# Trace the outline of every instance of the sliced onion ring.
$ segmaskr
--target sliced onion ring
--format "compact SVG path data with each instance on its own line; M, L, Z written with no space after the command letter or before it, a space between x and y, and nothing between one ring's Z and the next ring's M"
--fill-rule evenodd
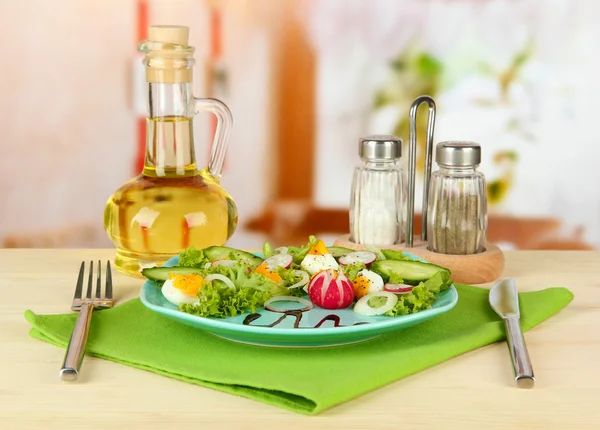
M280 267L289 268L293 262L293 257L289 254L277 254L263 261L263 264L265 264L269 267Z
M313 308L313 304L309 301L305 299L299 297L293 296L275 296L265 301L264 308L268 310L273 312L284 313L289 310L277 309L271 306L270 307L271 303L281 301L288 301L288 302L292 301L300 303L305 305L305 307L300 309L293 309L301 312L305 312L310 310Z
M297 270L293 272L295 276L301 276L302 278L301 280L294 284L286 288L289 290L293 289L307 285L309 281L309 277L308 273L300 270Z
M212 274L203 279L207 282L211 282L213 280L219 280L225 283L229 288L234 289L235 289L235 285L234 284L230 279L223 275L219 274Z
M398 301L398 299L396 295L390 292L384 291L379 291L367 294L357 301L353 309L356 312L365 315L370 316L381 315L390 310L394 308L394 307ZM368 305L369 300L374 297L386 297L387 299L385 303L381 306L377 308L374 308Z

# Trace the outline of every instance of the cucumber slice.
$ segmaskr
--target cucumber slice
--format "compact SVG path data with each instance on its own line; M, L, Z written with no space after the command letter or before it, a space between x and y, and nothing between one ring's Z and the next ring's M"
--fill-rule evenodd
M451 272L446 268L429 263L425 263L418 261L384 260L380 260L372 263L369 267L369 269L379 274L383 277L388 279L393 274L394 274L400 277L407 283L412 284L427 280L440 271Z
M263 262L263 259L252 254L248 252L243 251L228 247L220 246L212 246L204 249L204 253L211 261L229 258L233 259L242 263L248 265L254 269Z
M349 253L354 252L354 250L343 247L332 246L328 246L330 247L327 247L328 251L332 254L334 258L338 258Z
M172 267L158 267L146 268L142 270L141 274L148 279L160 283L166 281L171 273L182 275L197 274L201 274L201 269L197 268L187 267L174 266Z

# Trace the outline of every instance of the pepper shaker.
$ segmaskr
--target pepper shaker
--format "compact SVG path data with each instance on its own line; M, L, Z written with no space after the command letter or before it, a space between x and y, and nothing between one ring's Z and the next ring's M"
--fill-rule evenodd
M427 245L429 250L436 253L461 255L482 253L485 249L487 226L487 201L485 176L477 170L481 160L481 150L480 145L472 142L454 141L439 142L436 147L436 162L440 168L433 172L430 181L430 193L427 210Z
M379 245L391 245L400 243L403 239L405 186L404 170L400 163L402 147L402 139L394 136L382 135L371 135L359 139L359 155L363 164L355 168L353 177L350 207L350 240L356 244Z

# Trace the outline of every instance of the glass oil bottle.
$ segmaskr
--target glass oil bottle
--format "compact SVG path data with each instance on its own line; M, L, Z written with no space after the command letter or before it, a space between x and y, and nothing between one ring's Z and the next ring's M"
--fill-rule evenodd
M108 200L104 215L104 224L108 235L116 247L115 267L121 272L133 276L140 276L140 270L145 267L158 266L192 244L197 248L225 244L235 231L238 221L237 208L231 196L219 184L232 122L231 114L227 106L218 100L195 98L192 93L193 47L188 45L188 28L180 26L150 26L148 40L140 43L139 50L145 54L144 62L146 74L147 89L146 154L143 170L140 175L122 185ZM196 166L193 136L193 117L204 110L213 113L219 119L208 166L200 169Z

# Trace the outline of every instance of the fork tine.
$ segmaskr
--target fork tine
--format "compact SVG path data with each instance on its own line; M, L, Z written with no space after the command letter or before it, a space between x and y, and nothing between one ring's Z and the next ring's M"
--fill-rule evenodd
M91 261L90 264L90 268L88 282L87 292L86 297L87 299L91 299L92 294L93 276L93 261Z
M95 298L100 299L101 297L101 263L102 262L98 261L98 269L97 278L96 289Z
M111 270L110 261L107 261L106 281L105 298L111 300L112 298L112 281Z
M82 262L81 265L79 273L74 296L74 300L77 299L81 299L82 295L83 283L83 279L85 267L85 262Z

